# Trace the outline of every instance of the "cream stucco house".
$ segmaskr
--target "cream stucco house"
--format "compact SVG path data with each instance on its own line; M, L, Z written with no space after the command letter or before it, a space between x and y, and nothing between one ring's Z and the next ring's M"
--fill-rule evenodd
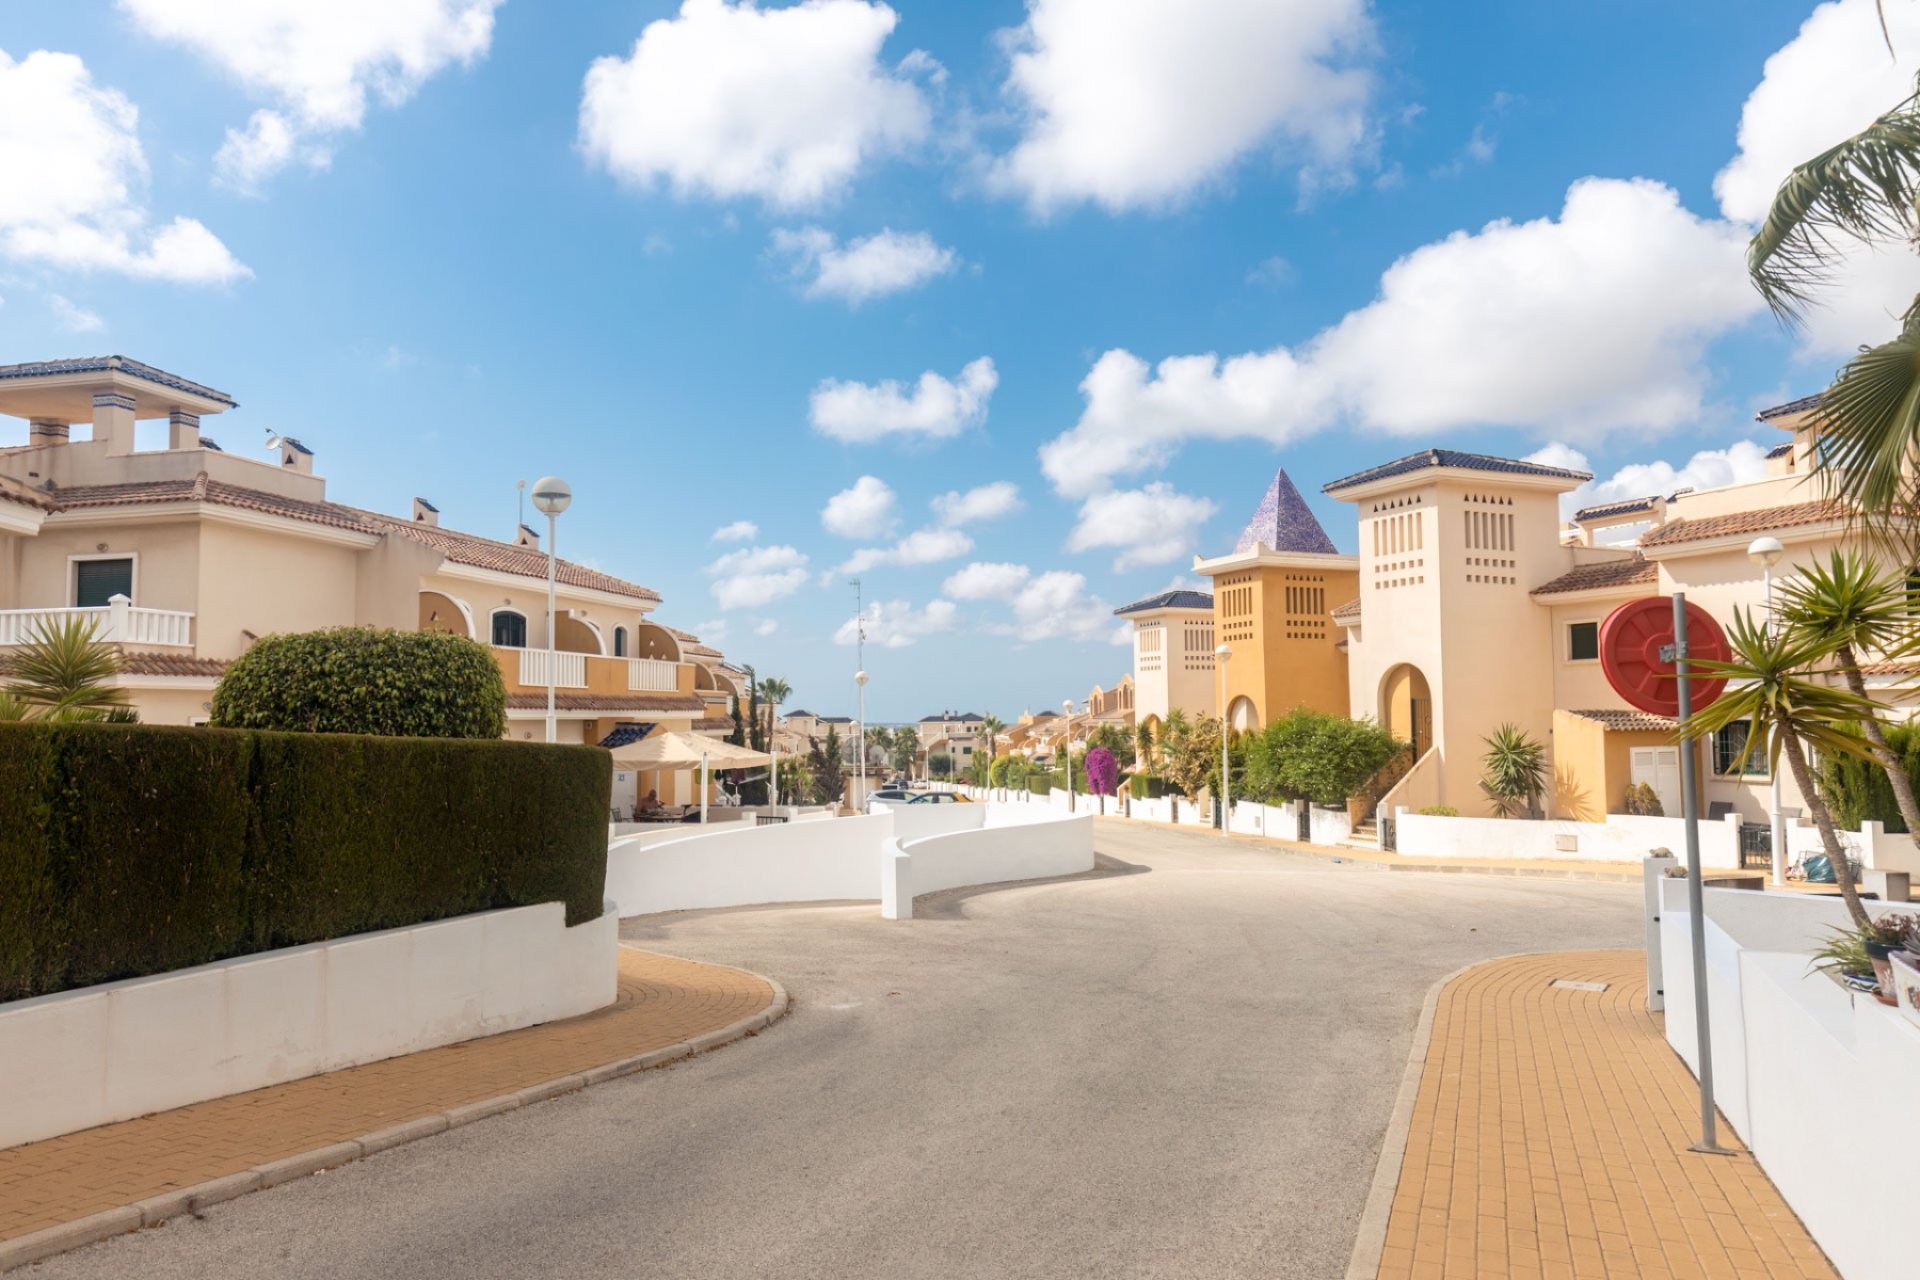
M0 417L26 420L25 444L0 448L0 654L27 639L39 619L88 618L124 652L123 683L147 723L202 723L220 673L260 635L350 624L456 632L491 646L507 682L510 737L542 737L547 685L546 558L532 529L503 542L443 527L432 503L417 498L407 518L330 502L310 449L295 439L275 436L276 461L229 454L201 433L203 420L237 407L228 394L118 355L0 366ZM661 728L722 733L729 697L744 691L744 676L717 651L651 617L662 601L654 590L569 561L558 561L554 673L561 742L621 742ZM621 778L621 792L652 787L667 801L692 799L687 774ZM137 423L165 421L165 444L141 449Z

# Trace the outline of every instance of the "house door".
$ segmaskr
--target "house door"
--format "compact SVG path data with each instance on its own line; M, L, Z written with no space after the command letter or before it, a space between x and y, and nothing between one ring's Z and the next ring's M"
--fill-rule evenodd
M1670 817L1681 816L1682 805L1678 747L1662 747L1632 748L1630 752L1630 780L1633 785L1648 784L1660 801L1663 813Z

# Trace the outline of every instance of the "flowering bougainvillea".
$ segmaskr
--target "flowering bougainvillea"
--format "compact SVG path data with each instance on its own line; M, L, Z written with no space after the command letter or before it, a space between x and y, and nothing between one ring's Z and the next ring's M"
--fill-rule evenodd
M1112 795L1116 793L1118 782L1118 766L1112 753L1104 747L1095 747L1085 755L1086 776L1090 793L1100 795Z

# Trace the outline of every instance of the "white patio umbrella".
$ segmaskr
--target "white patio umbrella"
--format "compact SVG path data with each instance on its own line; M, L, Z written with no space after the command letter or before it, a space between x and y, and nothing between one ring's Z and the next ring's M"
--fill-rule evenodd
M714 768L739 769L772 763L769 754L716 739L686 733L669 732L654 735L610 752L615 767L639 770L676 770L700 768L701 823L707 822L707 799L710 770Z

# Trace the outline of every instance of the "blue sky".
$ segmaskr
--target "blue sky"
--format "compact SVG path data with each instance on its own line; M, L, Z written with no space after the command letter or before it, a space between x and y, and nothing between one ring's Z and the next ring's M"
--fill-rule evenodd
M1192 554L1226 551L1276 466L1286 465L1340 546L1354 546L1351 510L1320 497L1324 481L1429 444L1590 462L1601 495L1750 476L1769 437L1753 410L1818 388L1850 347L1887 336L1889 300L1916 289L1907 257L1862 260L1857 288L1798 336L1781 331L1745 286L1738 252L1780 175L1903 95L1920 43L1919 5L1892 5L1901 62L1888 60L1868 1L1673 5L1620 0L1442 6L1338 0L1108 0L767 4L394 0L358 8L293 0L4 0L0 19L0 360L119 351L232 392L244 407L206 428L230 450L256 449L268 428L311 443L335 499L400 512L420 493L463 530L511 536L518 480L558 472L575 486L560 550L663 592L662 617L793 683L797 701L822 712L851 708L850 576L866 583L870 716L903 720L952 706L1011 716L1114 681L1129 663L1108 610L1187 576Z

